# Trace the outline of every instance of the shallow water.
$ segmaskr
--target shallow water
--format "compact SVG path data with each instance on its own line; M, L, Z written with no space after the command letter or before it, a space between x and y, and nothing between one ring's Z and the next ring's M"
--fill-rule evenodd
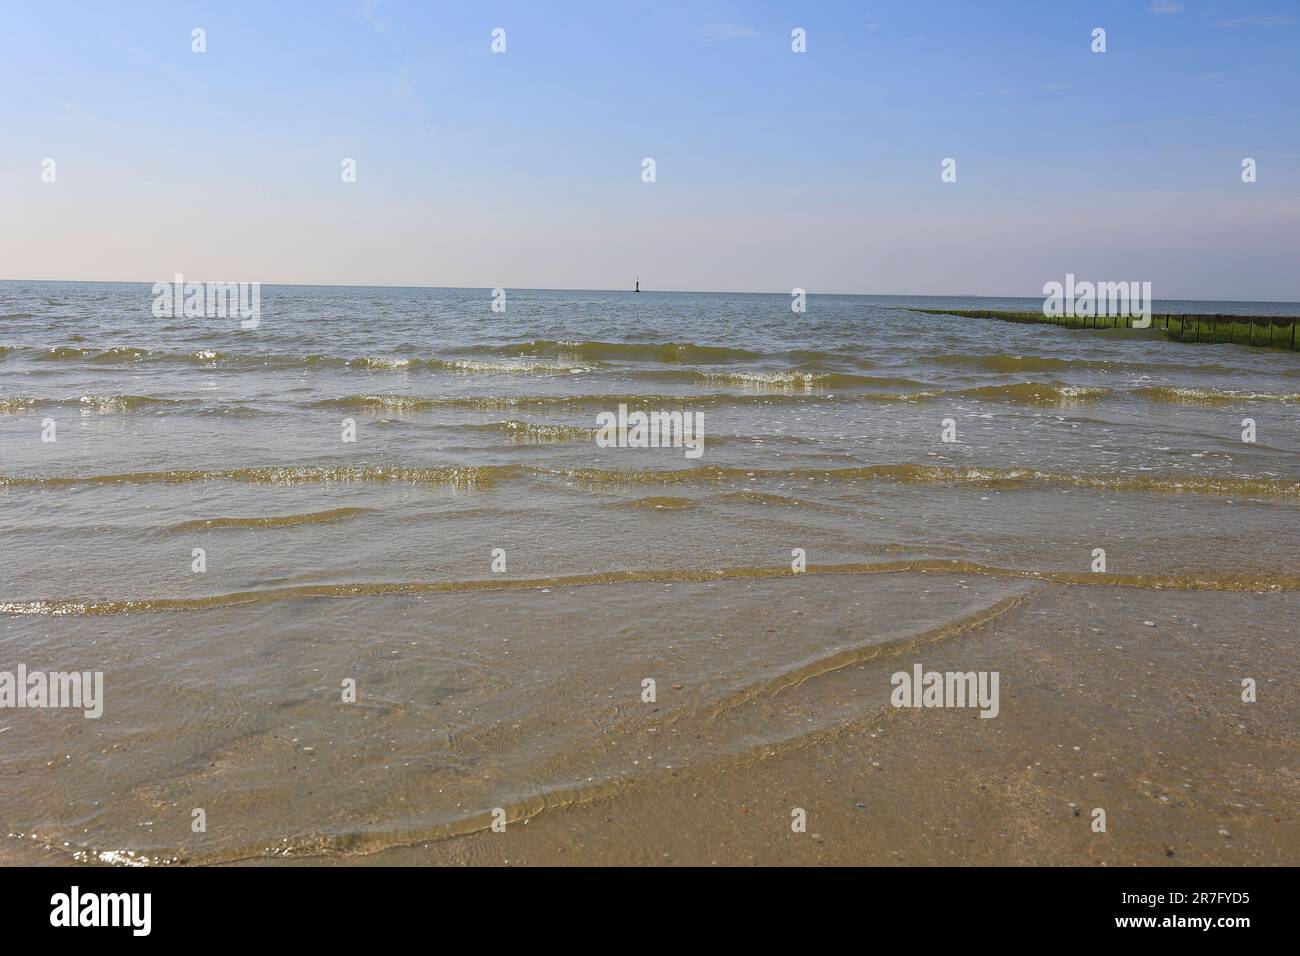
M830 666L985 619L1038 584L1259 592L1300 589L1300 360L1294 352L1170 342L1141 332L1088 331L921 314L907 308L1037 309L1037 300L810 296L807 314L792 314L788 296L509 290L505 314L492 313L490 290L264 287L259 328L242 331L237 319L153 318L149 285L0 282L0 669L104 670L106 703L98 721L71 711L0 710L0 832L78 860L225 860L329 852L368 852L480 828L494 806L515 812L612 793L649 767L642 750L647 720L709 725L719 713ZM703 413L704 453L596 446L597 414L631 408ZM766 715L725 734L675 735L669 760L693 766L841 719L825 713L798 722ZM1297 315L1299 305L1167 302L1158 311ZM1240 626L1276 632L1273 606L1256 601ZM659 675L659 709L642 710L641 679ZM189 831L195 806L215 821L203 835ZM792 549L805 549L809 574L791 575ZM342 679L357 680L357 704L340 702ZM1106 549L1107 575L1091 573L1094 548ZM1241 441L1244 418L1255 420L1256 442ZM941 441L945 418L955 422L956 442ZM355 422L356 442L342 441L344 419Z

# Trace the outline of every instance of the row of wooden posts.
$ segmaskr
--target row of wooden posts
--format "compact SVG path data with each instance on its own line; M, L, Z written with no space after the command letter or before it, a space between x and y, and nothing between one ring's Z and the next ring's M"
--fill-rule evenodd
M1152 314L1150 330L1178 341L1197 343L1228 343L1295 350L1300 347L1300 318L1285 317L1195 314ZM992 319L1025 323L1047 323L1074 329L1132 328L1135 318L1108 316L1046 316L1041 313L987 310L911 309L930 314Z

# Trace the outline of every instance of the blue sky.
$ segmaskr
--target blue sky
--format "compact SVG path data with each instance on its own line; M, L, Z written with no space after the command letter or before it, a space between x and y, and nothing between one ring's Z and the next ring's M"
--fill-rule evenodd
M420 3L323 0L319 3L46 3L5 5L0 33L0 204L0 277L154 280L174 274L241 281L594 288L625 287L639 274L645 288L1030 295L1069 270L1085 278L1153 280L1156 296L1300 300L1300 2L1187 2L587 3ZM957 183L940 183L942 158L957 159ZM790 30L807 30L807 53L791 53ZM1107 29L1107 52L1090 52L1092 28ZM1257 160L1258 182L1241 183L1240 161ZM490 52L492 28L506 29L506 53ZM343 158L357 160L357 182L340 182ZM641 182L642 158L656 159L657 182ZM206 29L207 53L191 52L193 28ZM42 159L56 160L56 182L41 182Z

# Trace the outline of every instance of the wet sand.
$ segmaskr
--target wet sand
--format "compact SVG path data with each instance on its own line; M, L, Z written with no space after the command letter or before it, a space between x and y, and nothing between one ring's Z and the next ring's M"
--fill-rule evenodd
M661 771L643 784L616 796L540 810L497 833L489 831L380 854L366 862L387 864L636 865L1295 865L1300 858L1300 712L1295 627L1271 638L1234 624L1243 608L1267 603L1270 613L1297 620L1297 595L1122 594L1048 585L1002 616L915 654L862 663L783 690L773 705L794 712L855 712L842 725L700 768ZM937 670L1001 669L1003 709L996 719L982 720L973 711L894 709L885 700L889 672L914 658ZM1239 676L1258 675L1260 696L1255 704L1241 703ZM1106 833L1093 833L1090 814L1096 806L1106 809ZM807 832L791 832L793 807L807 810Z
M74 820L93 797L96 855L87 857L48 827L6 842L5 862L295 863L308 865L557 864L1048 864L1052 865L1293 864L1300 858L1297 628L1300 594L1050 584L966 574L901 572L839 575L805 574L753 581L617 584L439 597L436 615L416 596L311 601L336 627L295 629L286 621L304 607L261 607L263 638L242 645L261 671L281 682L267 694L268 719L213 690L165 711L188 713L162 745L153 731L156 701L141 693L127 734L104 738L92 721L61 721L59 745L67 759L27 764L8 783L56 817ZM983 720L974 709L910 709L891 706L891 674L919 663L927 670L999 672L999 715ZM461 661L438 635L417 643L395 621L448 620L447 633L497 633L498 660ZM358 655L353 636L378 602L385 602L386 639ZM364 690L359 705L334 702L320 671L355 674ZM190 805L207 808L209 833L186 833ZM1257 679L1258 702L1241 701L1241 678ZM651 627L627 618L634 606L654 609ZM657 701L641 700L643 676L657 678ZM807 811L806 833L791 832L793 809ZM1091 832L1095 807L1106 810L1106 833ZM491 830L493 805L504 811L505 833Z

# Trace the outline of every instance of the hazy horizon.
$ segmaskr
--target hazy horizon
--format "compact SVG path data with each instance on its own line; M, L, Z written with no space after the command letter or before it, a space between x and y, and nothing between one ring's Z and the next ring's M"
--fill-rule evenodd
M1025 299L1042 300L1042 294L1001 294L886 292L809 292L808 296L833 296L868 298L983 299L998 300ZM477 290L488 291L497 287L457 285L414 285L404 284L297 282L261 282L264 287L309 288L442 290L453 291ZM0 282L30 283L150 285L159 282L168 282L171 278L150 280L136 279L32 279L0 277ZM714 295L764 295L789 296L787 291L717 289L663 289L648 288L639 290L645 294ZM504 286L507 292L567 292L634 293L630 288L594 288L531 286ZM1179 297L1154 298L1156 302L1212 302L1293 305L1300 304L1300 300L1269 299L1215 298L1188 299ZM186 276L186 282L216 282L225 280Z

